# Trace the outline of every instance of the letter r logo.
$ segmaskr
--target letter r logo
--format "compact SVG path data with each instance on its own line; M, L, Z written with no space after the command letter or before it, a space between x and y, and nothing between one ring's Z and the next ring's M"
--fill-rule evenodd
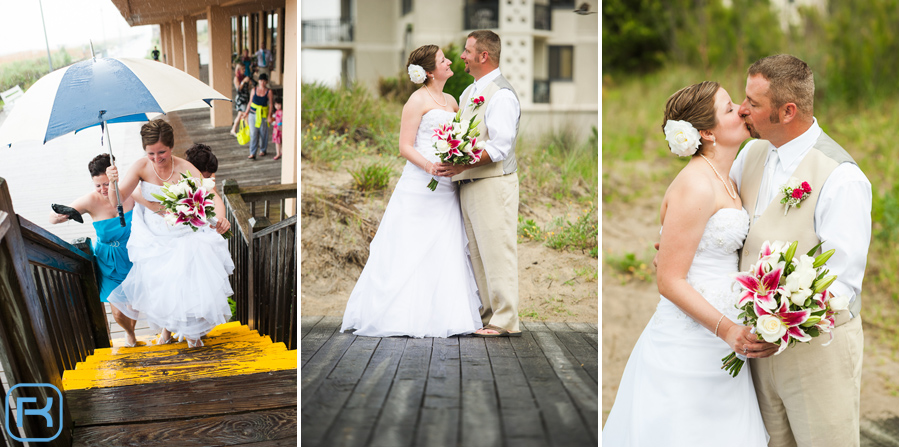
M6 395L5 416L5 428L8 434L14 439L21 442L45 442L54 440L61 434L63 426L63 396L59 389L51 384L43 384L22 383L11 387ZM36 416L43 417L47 428L57 427L57 432L50 438L19 437L11 428L14 423L18 428L17 432L21 433L26 418L32 418ZM11 421L10 401L15 398L15 421ZM52 395L46 397L46 402L38 402L44 400L38 388L48 388L54 391L46 390L45 394ZM13 398L13 391L18 388L20 396ZM58 411L54 412L54 403ZM51 397L55 393L57 397Z

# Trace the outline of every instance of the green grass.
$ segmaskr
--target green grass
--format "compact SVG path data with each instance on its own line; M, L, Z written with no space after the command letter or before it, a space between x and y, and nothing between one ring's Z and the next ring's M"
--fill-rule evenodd
M621 254L616 254L609 252L604 259L604 263L613 269L615 275L620 281L623 284L632 279L642 281L651 282L655 280L655 275L651 268L652 260L647 260L640 258L634 253L628 252Z
M598 173L598 136L596 127L592 127L591 133L586 141L579 141L576 130L567 126L534 138L520 137L517 142L516 154L519 161L519 168L523 183L530 182L537 186L538 191L550 194L559 201L573 198L589 202L597 195Z
M560 217L556 218L544 231L546 235L546 245L554 249L575 251L580 250L595 258L598 256L598 226L596 209L592 206L584 211L574 221Z
M388 186L393 170L391 165L387 163L376 162L357 169L350 169L349 171L355 181L354 185L357 190L364 192L371 192L385 189Z

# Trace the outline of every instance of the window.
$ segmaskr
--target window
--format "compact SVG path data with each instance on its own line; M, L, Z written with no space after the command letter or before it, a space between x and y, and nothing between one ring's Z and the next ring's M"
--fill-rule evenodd
M401 16L403 16L413 11L413 0L401 0Z
M558 8L575 8L575 1L573 0L549 0L551 7Z
M551 46L549 48L549 76L551 81L572 81L573 77L573 55L574 51L573 46Z

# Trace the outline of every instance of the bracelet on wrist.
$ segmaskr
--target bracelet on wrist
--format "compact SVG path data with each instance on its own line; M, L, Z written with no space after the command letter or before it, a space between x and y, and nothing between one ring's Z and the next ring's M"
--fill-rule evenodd
M720 324L722 320L725 316L723 313L722 315L717 322L714 333L715 336L718 337L717 332Z

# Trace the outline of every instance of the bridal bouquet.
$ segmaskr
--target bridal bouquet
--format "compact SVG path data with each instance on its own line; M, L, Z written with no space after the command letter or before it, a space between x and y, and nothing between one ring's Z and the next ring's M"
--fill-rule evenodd
M190 171L185 174L181 174L182 179L175 184L163 183L162 195L152 193L152 196L159 200L165 210L164 220L172 227L182 224L188 226L195 232L202 227L210 224L210 220L215 218L213 195L212 190L215 186L214 180L190 177ZM230 230L222 236L228 239L231 235Z
M771 244L766 240L760 252L759 261L746 272L737 273L736 278L743 290L737 306L742 312L739 316L746 325L753 327L756 334L767 342L779 345L776 355L795 343L806 342L824 333L833 338L834 316L837 311L848 309L849 299L843 296L829 298L827 288L836 280L836 275L829 275L825 263L834 253L834 249L813 257L821 242L804 255L795 256L798 241L788 244L777 240ZM723 368L735 378L745 361L732 351L723 361Z
M439 156L441 162L459 165L473 164L479 162L484 150L485 142L478 139L480 132L476 127L480 122L473 119L462 121L461 116L462 108L451 121L435 128L433 136L436 140L432 146L438 151L434 154ZM434 191L439 183L433 177L427 186L430 190Z

